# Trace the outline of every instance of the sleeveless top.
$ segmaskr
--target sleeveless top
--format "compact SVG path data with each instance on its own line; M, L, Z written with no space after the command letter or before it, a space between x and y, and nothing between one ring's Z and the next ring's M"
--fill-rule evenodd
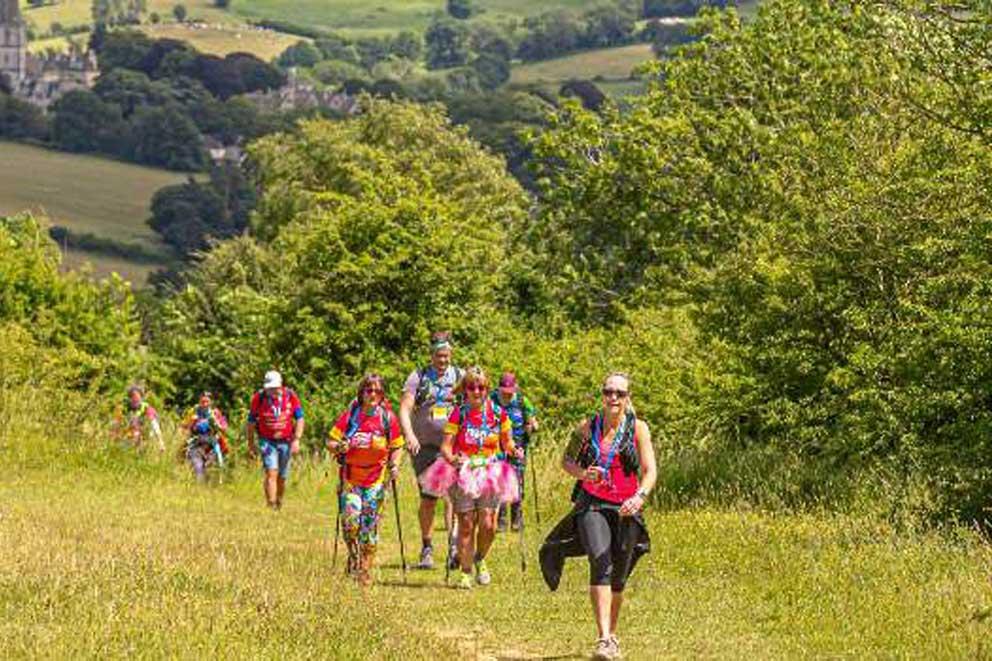
M601 415L597 415L590 422L589 452L584 453L587 460L579 463L585 467L596 465L606 469L605 479L595 484L583 480L579 482L580 488L590 495L611 503L620 504L636 494L639 487L638 470L630 470L630 459L625 460L620 449L621 442L620 435L625 432L621 428L611 442L607 442L603 427ZM636 430L636 418L630 416L627 420L628 424L633 425L633 429L625 433L633 434L632 451L636 453L638 445Z

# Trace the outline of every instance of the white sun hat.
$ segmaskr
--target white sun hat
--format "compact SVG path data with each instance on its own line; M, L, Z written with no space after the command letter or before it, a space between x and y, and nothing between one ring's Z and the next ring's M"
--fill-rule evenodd
M281 374L278 371L272 370L265 373L263 387L265 388L279 388L283 386Z

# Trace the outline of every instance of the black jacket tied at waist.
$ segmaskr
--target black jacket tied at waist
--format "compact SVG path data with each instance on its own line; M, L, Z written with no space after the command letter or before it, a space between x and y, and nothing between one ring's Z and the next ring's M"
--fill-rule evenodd
M565 561L569 557L585 556L586 552L579 537L576 522L577 516L590 509L611 509L618 510L620 506L594 497L580 489L574 500L576 505L555 527L546 538L539 552L540 565L544 579L550 590L555 591L559 586ZM639 513L633 516L619 517L618 531L613 532L619 535L623 555L630 558L625 569L616 568L629 574L641 556L650 551L650 537L642 515Z

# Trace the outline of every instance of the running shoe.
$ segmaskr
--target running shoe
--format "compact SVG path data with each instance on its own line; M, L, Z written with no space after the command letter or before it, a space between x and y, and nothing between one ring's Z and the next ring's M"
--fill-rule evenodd
M419 563L415 566L419 569L426 570L430 570L434 568L433 552L432 548L428 546L422 547Z
M618 649L612 637L597 639L592 656L593 661L613 661L618 658Z
M614 648L614 659L623 659L619 638L615 634L611 634L610 639L613 644Z
M460 561L458 556L458 552L456 546L452 545L449 549L448 553L447 568L451 570L459 569L460 565Z
M456 584L456 588L463 590L468 590L472 589L473 585L472 577L471 573L460 572L460 578Z
M490 585L492 579L486 563L483 558L475 563L476 573L476 582L482 586Z

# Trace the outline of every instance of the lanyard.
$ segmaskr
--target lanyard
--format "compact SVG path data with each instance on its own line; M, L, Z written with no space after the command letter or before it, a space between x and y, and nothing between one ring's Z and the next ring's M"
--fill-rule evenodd
M598 413L593 422L591 438L591 447L594 457L594 463L598 466L604 469L607 479L609 479L610 468L626 434L626 426L627 420L625 416L618 427L604 461L602 456L601 441L603 433L603 415Z
M441 381L447 374L447 369L444 375L438 375L436 368L432 364L425 373L425 377L429 380L433 391L435 403L444 404L447 400L447 396L450 391L450 385L446 385Z
M282 410L288 398L285 389L281 393L278 403L265 392L264 397L271 403L270 408L274 415L274 419L277 421L281 420Z

